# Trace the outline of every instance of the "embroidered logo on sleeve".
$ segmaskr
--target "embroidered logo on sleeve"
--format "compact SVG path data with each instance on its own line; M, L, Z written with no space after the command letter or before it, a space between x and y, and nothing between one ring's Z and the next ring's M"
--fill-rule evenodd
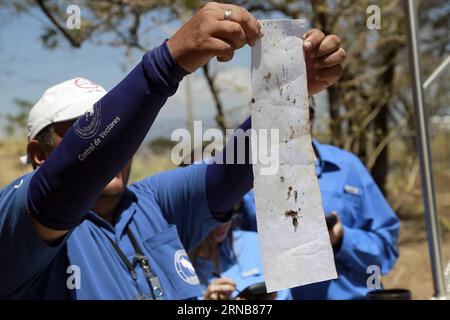
M98 132L100 127L101 121L101 111L100 102L95 104L95 105L76 121L74 126L76 134L83 139L89 139L95 136Z
M187 283L191 285L197 285L200 283L195 271L194 267L189 259L187 254L185 250L178 250L175 254L174 258L175 268L177 272L181 279L182 279Z

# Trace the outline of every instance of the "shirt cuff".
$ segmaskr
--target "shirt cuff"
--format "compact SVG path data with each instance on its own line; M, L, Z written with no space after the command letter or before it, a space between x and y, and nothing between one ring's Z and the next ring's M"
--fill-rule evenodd
M167 45L166 40L163 44L147 52L142 59L142 63L147 81L149 82L151 90L155 90L159 94L167 97L171 96L176 92L179 82L189 73L179 66L175 61L171 55Z
M336 261L340 261L344 264L346 264L352 261L352 259L354 248L353 238L354 238L356 230L354 230L345 226L343 226L343 236L340 248L334 252Z

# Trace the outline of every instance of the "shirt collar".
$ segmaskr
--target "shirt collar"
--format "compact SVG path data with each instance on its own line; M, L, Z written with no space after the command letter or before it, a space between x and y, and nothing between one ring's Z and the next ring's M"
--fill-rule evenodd
M137 198L136 194L128 188L126 188L122 197L118 205L115 210L116 212L116 221L114 226L100 216L94 212L90 211L88 215L87 214L87 219L91 221L96 225L107 230L111 233L118 239L115 240L120 240L121 236L125 233L127 227L136 210L136 206Z
M317 159L317 174L319 178L323 172L327 172L338 171L340 170L340 167L336 161L336 157L326 148L315 139L312 140L313 147L315 151Z

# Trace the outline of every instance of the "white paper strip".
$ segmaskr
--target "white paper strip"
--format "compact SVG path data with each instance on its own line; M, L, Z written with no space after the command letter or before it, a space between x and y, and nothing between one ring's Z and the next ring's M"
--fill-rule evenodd
M253 93L252 106L252 155L262 152L255 141L261 136L262 130L279 129L279 139L268 143L279 147L279 170L274 174L262 174L264 166L253 155L254 186L260 247L267 289L270 292L327 280L337 277L332 250L321 203L321 197L317 181L311 137L308 105L306 72L303 51L304 20L262 20L262 24L265 35L252 49L252 89Z

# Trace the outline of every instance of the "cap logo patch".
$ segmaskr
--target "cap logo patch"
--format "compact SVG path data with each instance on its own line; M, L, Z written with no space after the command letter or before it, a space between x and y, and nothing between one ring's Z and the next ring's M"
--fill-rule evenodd
M74 83L77 87L84 89L95 89L99 88L99 85L91 81L85 79L79 78L77 78Z

